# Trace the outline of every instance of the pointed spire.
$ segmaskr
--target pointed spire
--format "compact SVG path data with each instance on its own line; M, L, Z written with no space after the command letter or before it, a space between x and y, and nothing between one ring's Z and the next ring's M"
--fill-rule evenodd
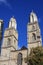
M16 30L17 26L16 19L15 20L14 15L10 20L9 24L9 28L15 28Z
M11 17L14 18L14 16Z
M38 22L38 19L36 15L33 11L32 9L32 12L30 14L30 21L31 23L36 22Z
M32 12L33 14L33 9Z

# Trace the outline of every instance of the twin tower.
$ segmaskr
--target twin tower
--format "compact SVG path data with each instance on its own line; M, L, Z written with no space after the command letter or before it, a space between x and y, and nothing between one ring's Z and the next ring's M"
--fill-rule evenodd
M42 42L41 38L40 29L38 23L38 19L35 13L32 11L30 14L30 19L27 25L27 46L29 47L27 47L30 53L30 49L34 47L41 46L42 46ZM16 19L13 17L12 17L9 22L9 27L5 30L4 35L2 47L2 51L6 50L5 49L5 48L10 47L11 47L12 50L15 50L13 49L17 50L18 46L18 37L17 26ZM2 52L2 54L4 53L6 52ZM3 48L4 48L4 49L3 50Z
M27 49L24 50L25 49L21 50L22 49L18 50L17 47L18 49L18 38L17 25L16 21L14 17L11 18L9 22L9 27L5 30L4 35L3 41L1 49L0 63L0 65L27 65L27 63L25 63L24 58L28 57L27 56L30 52L31 49L39 46L42 46L42 42L40 30L38 23L38 19L35 13L33 12L31 12L30 15L30 20L27 25L27 46L28 46ZM28 48L28 53L27 55L27 50ZM1 20L0 22L2 22Z

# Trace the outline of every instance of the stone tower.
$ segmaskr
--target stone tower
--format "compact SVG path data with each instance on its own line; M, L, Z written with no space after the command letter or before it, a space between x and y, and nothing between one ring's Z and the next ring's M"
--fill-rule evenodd
M34 47L42 46L42 42L41 37L40 30L38 22L38 19L35 13L32 11L30 14L30 20L28 24L27 25L27 36L28 48L28 52L30 53L31 48L36 48Z
M17 29L17 25L16 21L14 17L13 17L10 19L9 26L5 31L4 34L3 43L1 49L1 56L6 57L6 59L4 57L5 60L8 59L10 55L10 51L13 50L17 50L18 42L18 34Z
M2 36L3 26L3 20L0 19L0 42L2 40Z

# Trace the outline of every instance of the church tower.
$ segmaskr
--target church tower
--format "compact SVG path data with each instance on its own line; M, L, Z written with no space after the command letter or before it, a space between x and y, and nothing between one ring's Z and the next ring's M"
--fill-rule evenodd
M28 52L30 53L31 48L36 48L34 47L42 46L42 43L40 30L38 22L38 19L35 13L32 11L30 14L30 20L28 24L27 25L27 36L28 48Z
M2 40L2 36L3 26L3 20L0 19L0 42Z
M13 50L17 50L18 42L18 37L17 26L16 19L13 17L10 19L9 26L5 31L4 34L3 43L1 49L1 55L5 57L9 57L10 51Z

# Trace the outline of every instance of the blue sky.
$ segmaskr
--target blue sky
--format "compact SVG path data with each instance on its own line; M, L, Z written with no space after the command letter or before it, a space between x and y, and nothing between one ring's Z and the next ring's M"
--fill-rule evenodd
M26 46L27 46L27 24L29 21L29 16L32 10L35 12L38 17L39 22L38 22L40 26L42 39L42 44L43 42L43 0L0 0L0 19L3 19L4 21L4 26L3 30L4 30L8 27L8 23L11 17L14 16L17 22L17 28L19 36L18 42L19 48L23 46L23 45Z

